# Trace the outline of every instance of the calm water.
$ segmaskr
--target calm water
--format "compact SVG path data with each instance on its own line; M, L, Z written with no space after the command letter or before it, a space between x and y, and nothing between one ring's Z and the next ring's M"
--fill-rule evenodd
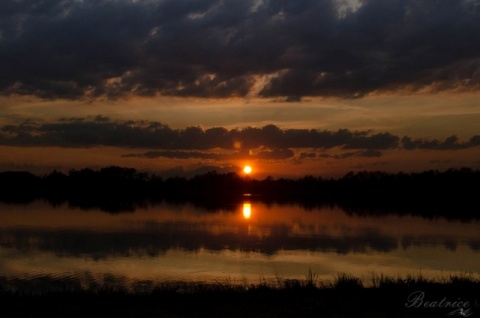
M30 281L40 284L55 281L75 281L83 287L106 284L118 284L123 285L171 281L234 282L255 282L272 279L278 276L286 278L303 278L310 269L322 278L331 279L339 273L348 273L368 280L374 272L394 276L420 273L427 277L470 272L478 274L480 270L480 223L476 221L468 222L454 222L439 218L434 220L408 216L371 217L348 215L338 208L320 208L309 210L293 205L270 205L254 202L246 202L232 206L230 210L208 212L188 204L180 205L161 204L123 214L110 214L97 210L83 210L65 205L54 207L42 201L27 205L0 204L0 277L11 284Z

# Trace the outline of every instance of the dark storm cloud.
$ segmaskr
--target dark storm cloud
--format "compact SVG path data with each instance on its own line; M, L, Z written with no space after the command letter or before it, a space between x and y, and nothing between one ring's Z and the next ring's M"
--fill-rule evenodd
M117 122L101 115L94 117L82 118L78 117L68 118L63 118L57 122L47 123L37 123L29 121L16 125L6 125L0 128L0 145L25 146L93 147L98 146L109 146L133 148L145 148L169 150L204 150L218 148L241 151L266 147L255 154L258 158L267 159L278 159L292 157L294 153L288 148L306 148L329 149L335 147L376 150L397 148L399 138L388 133L354 132L344 129L336 131L322 131L311 129L281 129L274 125L268 125L261 128L250 127L229 130L222 127L203 129L199 127L188 127L184 129L173 129L159 122L137 121ZM172 151L160 154L166 157L194 157L208 159L217 159L217 153L189 153ZM153 155L146 153L145 158Z
M148 158L155 157L211 159L215 160L252 155L259 159L286 159L295 155L291 148L330 149L336 147L344 149L357 149L361 151L352 151L339 155L337 159L351 156L378 157L382 155L381 150L402 148L407 150L418 149L447 150L465 149L480 146L480 135L473 136L467 141L459 141L456 136L451 136L442 141L435 139L414 139L408 136L401 138L388 132L382 133L374 133L370 131L352 131L345 129L334 131L307 129L281 129L274 125L267 125L261 128L251 127L240 129L227 129L223 127L216 127L205 129L198 127L188 127L184 129L173 129L159 122L141 121L115 121L101 115L90 117L80 117L62 118L55 122L39 123L29 120L19 124L0 127L0 145L15 146L93 147L98 146L108 146L128 148L145 148L163 150L131 155ZM301 152L298 157L301 159L317 157L316 152ZM235 154L222 154L214 149L235 150ZM211 150L210 152L190 151L184 150ZM250 149L257 149L253 154L247 154Z
M0 5L0 92L4 94L31 94L45 98L117 98L130 94L148 96L157 94L183 96L217 97L246 96L252 90L256 76L268 75L274 77L257 93L264 97L284 97L288 101L300 101L302 96L358 97L377 90L460 89L477 89L480 83L480 6L479 0L362 0L357 8L345 6L346 0L307 0L301 1L273 0L152 0L148 1L114 0L1 0Z
M412 139L411 137L405 136L402 139L402 144L405 149L426 149L445 150L466 149L464 148L476 147L480 146L480 135L476 135L472 137L466 142L462 142L454 135L445 138L442 142L436 139L431 140L419 139Z

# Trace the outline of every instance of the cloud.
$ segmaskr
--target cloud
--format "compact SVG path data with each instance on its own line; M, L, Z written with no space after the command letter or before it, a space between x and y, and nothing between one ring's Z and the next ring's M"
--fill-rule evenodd
M6 125L0 128L0 145L21 146L93 147L98 146L109 146L131 148L144 148L168 150L205 150L217 148L241 151L246 151L263 147L268 148L255 154L259 158L266 159L287 158L294 155L290 148L305 148L328 149L336 147L341 147L347 149L359 149L380 150L397 148L399 138L389 133L382 133L374 134L368 131L354 132L344 129L334 131L307 129L281 129L274 125L267 125L261 128L253 127L248 127L241 129L227 129L223 127L217 127L205 129L198 127L188 127L184 129L173 129L159 122L141 121L115 121L100 115L93 117L83 117L63 118L55 122L40 123L28 121L15 125ZM211 153L189 153L170 151L172 152L152 153L143 154L144 157L161 155L167 157L202 157L206 159L216 159L218 155Z
M313 158L311 159L317 158L317 154L314 152L301 152L299 155L299 159L304 160L302 159Z
M398 146L399 137L396 136L389 133L378 133L380 134L368 135L358 135L351 139L345 146L345 148L354 148L359 149L357 148L372 149L386 149L396 147Z
M450 136L441 141L434 139L417 139L407 136L399 137L388 132L376 133L369 131L353 131L342 129L335 131L308 129L282 129L274 125L267 125L263 127L247 127L240 129L229 129L222 127L215 127L206 129L199 127L189 127L182 129L173 129L159 122L142 120L134 121L115 121L105 116L61 118L53 122L37 122L30 120L17 124L0 126L0 145L11 146L47 146L71 148L86 148L100 146L109 146L123 148L134 148L151 149L150 152L127 154L126 157L156 158L161 157L183 159L195 158L200 159L222 160L248 157L267 160L286 159L296 156L292 149L312 149L312 151L299 150L298 158L333 158L340 159L354 156L369 157L378 157L382 155L381 151L391 149L406 149L453 150L480 147L480 136L476 135L465 141L461 141L455 136ZM327 150L333 148L356 150L337 155L317 154L314 150Z
M290 149L274 149L272 150L264 150L257 153L256 154L248 152L238 152L227 154L223 154L207 152L191 151L151 151L143 153L135 153L123 155L122 157L129 158L133 157L151 159L161 158L182 159L199 159L222 160L251 159L249 160L279 160L292 158L295 156L295 152ZM377 150L359 150L361 151L347 152L338 155L322 154L318 155L312 152L310 153L301 152L298 157L301 160L309 158L322 158L345 159L353 157L366 157L368 158L381 157L382 153Z
M151 151L139 154L131 154L123 155L123 157L135 157L153 159L157 158L188 159L199 159L222 160L249 159L272 160L288 159L294 157L295 153L290 149L275 149L271 150L263 150L255 154L247 152L236 152L227 154L193 151Z
M263 97L300 101L303 96L360 97L372 92L399 90L413 92L420 90L476 90L480 83L480 34L480 7L477 1L465 0L452 1L404 0L365 0L350 6L339 0L274 1L238 0L158 0L144 1L122 0L58 0L44 1L22 0L3 0L0 4L0 94L33 95L48 99L119 98L130 95L145 96L161 95L212 97L250 96L254 92Z
M375 157L381 157L382 155L381 151L368 149L369 150L364 150L352 152L348 152L336 155L324 154L319 155L319 157L323 158L344 159L350 158L353 157L368 157L372 158Z
M334 158L337 159L345 159L351 157L381 157L382 155L382 153L380 151L376 150L364 150L366 151L362 151L350 152L344 153L340 155L335 155Z
M193 151L150 151L140 154L131 154L123 155L123 157L136 157L152 159L161 157L177 159L192 159L190 158L199 159L206 159L221 160L233 155L225 155L214 153L201 152Z
M414 139L405 135L402 139L402 144L405 149L423 149L446 150L451 150L462 149L480 146L480 135L476 135L470 138L470 140L466 142L460 142L457 136L453 135L446 138L442 141L435 139L431 140L419 139Z

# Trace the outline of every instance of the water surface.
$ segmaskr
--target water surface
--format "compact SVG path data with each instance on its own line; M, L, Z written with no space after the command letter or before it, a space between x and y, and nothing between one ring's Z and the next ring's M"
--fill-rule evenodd
M277 205L247 200L223 210L207 211L189 204L159 204L137 209L133 212L113 214L94 209L84 210L63 205L55 206L39 201L26 205L0 204L0 276L11 285L21 281L34 281L41 284L47 281L74 281L82 287L106 284L129 285L141 282L152 284L168 281L243 282L255 283L264 280L273 280L278 277L302 279L310 269L322 278L331 279L340 272L362 277L368 281L373 273L395 276L419 275L432 278L467 272L479 274L480 270L480 225L478 221L465 222L409 216L389 215L373 217L348 213L337 207L316 207L307 209L298 205Z

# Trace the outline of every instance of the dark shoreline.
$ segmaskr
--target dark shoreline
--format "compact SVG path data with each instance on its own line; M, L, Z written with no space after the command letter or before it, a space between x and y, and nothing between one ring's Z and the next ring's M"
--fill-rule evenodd
M360 215L417 215L429 218L443 217L448 219L466 221L480 218L480 203L477 199L477 189L474 185L480 184L480 171L465 168L442 171L431 170L418 173L389 173L378 171L351 172L338 179L324 179L320 177L306 176L295 180L289 179L275 179L268 177L263 180L258 180L233 173L219 174L214 171L188 179L180 177L172 177L165 180L157 176L139 172L135 169L118 167L109 167L98 170L86 169L71 171L67 174L55 171L43 176L37 176L27 172L0 172L0 202L26 204L41 199L55 205L67 204L71 206L86 209L98 208L110 213L131 212L138 207L164 202L175 204L190 203L209 211L228 210L246 200L264 202L268 204L297 204L309 209L324 206L338 206L348 213Z
M0 290L0 300L2 300L2 317L168 317L434 317L463 316L459 312L471 313L470 317L480 317L480 280L461 276L451 277L445 280L428 280L418 276L404 279L379 276L373 286L365 288L357 278L346 275L339 275L333 283L320 282L315 279L315 275L310 273L305 280L280 280L276 286L266 284L246 285L237 285L226 282L215 284L189 283L177 283L163 284L147 292L131 292L120 289L111 289L56 291L34 294L16 291Z

